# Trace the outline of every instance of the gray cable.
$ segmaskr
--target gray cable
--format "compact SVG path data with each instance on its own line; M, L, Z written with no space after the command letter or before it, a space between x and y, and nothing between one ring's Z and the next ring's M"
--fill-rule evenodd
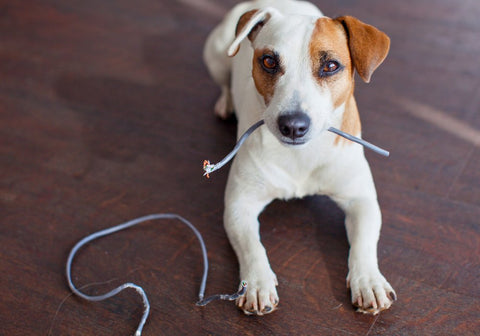
M204 172L205 170L204 176L208 177L210 173L219 169L231 160L236 154L247 138L259 127L264 124L264 120L260 120L249 128L240 138L232 151L219 162L215 164L212 164L207 160L204 161Z
M204 176L209 177L209 174L221 168L233 158L236 154L247 138L259 127L264 124L264 120L260 120L249 128L240 138L232 151L219 162L215 164L210 164L211 161L205 160L203 164ZM329 127L328 130L349 140L357 143L383 156L388 157L390 153L387 151L364 140L344 132L338 129L333 127Z
M135 333L136 336L140 336L145 323L149 314L150 306L145 291L139 286L132 283L126 283L105 294L96 296L90 296L83 293L76 288L72 281L71 274L71 267L74 256L81 247L90 242L96 239L131 227L146 221L157 219L178 219L188 226L196 235L200 243L203 257L204 269L199 292L199 302L203 301L208 271L208 261L206 248L202 237L200 233L189 221L178 215L174 214L152 214L135 219L113 227L99 231L87 236L78 242L71 250L66 263L66 274L68 284L73 293L82 298L89 301L101 301L109 298L128 288L133 288L141 295L145 309L143 315Z
M388 157L390 153L387 151L364 140L360 138L358 138L333 127L331 127L327 130L341 136L349 140L357 143L362 145L367 148L377 153L386 157Z
M246 291L247 287L247 282L242 280L240 288L237 293L231 294L221 294L213 295L209 297L199 301L195 304L198 306L204 306L211 302L211 301L218 300L225 300L232 301L244 295Z
M150 310L150 305L146 294L142 287L132 283L126 283L116 288L105 294L94 296L90 296L83 293L74 286L71 276L71 267L74 257L78 250L86 244L96 239L131 227L146 221L158 219L175 219L179 220L188 226L194 233L198 239L201 247L204 266L204 270L201 282L198 296L200 300L195 304L198 306L204 306L214 300L233 300L245 294L247 287L247 281L241 281L241 288L235 293L230 295L226 294L217 294L204 299L204 296L208 272L208 260L206 247L200 232L186 219L176 214L152 214L129 221L110 228L105 229L89 235L78 242L72 249L69 254L66 265L66 274L68 284L73 293L82 298L89 301L101 301L114 296L125 289L130 288L134 289L141 295L145 309L134 336L140 336L149 314Z

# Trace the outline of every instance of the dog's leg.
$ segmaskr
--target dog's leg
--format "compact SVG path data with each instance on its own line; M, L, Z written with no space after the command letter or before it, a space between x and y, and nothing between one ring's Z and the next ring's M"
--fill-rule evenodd
M231 60L227 55L227 49L231 39L227 39L225 31L227 29L224 22L214 29L207 39L204 49L204 61L212 78L221 88L221 94L215 105L214 111L217 116L223 119L227 119L233 112L233 106L230 89L231 73Z
M377 256L377 244L379 237L381 225L381 215L378 203L375 197L365 197L363 198L337 200L338 204L342 207L346 215L345 223L350 247L348 263L349 271L347 278L347 285L351 290L352 302L361 312L377 314L379 312L390 307L392 302L396 300L396 293L381 273L378 267Z
M223 85L221 88L221 94L219 98L217 100L215 104L214 111L215 115L216 115L222 119L228 119L233 113L233 104L232 102L230 86L228 85Z
M259 226L258 216L263 209L272 199L259 199L255 193L252 193L244 189L244 185L232 182L233 178L230 176L226 191L226 201L224 217L224 225L231 244L237 256L240 267L240 276L241 280L246 280L248 285L246 294L237 301L237 306L243 310L245 314L251 314L262 315L274 311L279 301L276 289L278 284L276 276L270 266L265 249L260 241Z

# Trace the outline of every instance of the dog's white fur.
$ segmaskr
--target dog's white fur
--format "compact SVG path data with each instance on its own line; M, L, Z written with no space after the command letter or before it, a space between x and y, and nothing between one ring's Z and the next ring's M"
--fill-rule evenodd
M308 48L316 21L324 15L311 3L288 0L259 0L239 4L230 11L222 22L209 36L204 51L204 58L211 75L222 91L215 107L216 114L226 118L234 109L238 120L238 136L258 120L264 119L267 124L250 136L235 158L231 168L225 194L224 222L226 231L240 263L240 278L248 282L247 294L236 303L245 313L261 315L275 310L279 300L276 289L278 282L270 266L266 251L260 241L258 215L274 199L292 199L317 194L329 195L346 213L345 223L350 247L347 284L351 289L352 301L361 311L375 313L390 307L396 293L380 272L377 261L377 245L381 224L381 215L372 176L361 146L339 141L336 136L326 131L329 126L342 127L346 103L335 106L332 92L338 89L337 81L320 82L313 73ZM252 72L254 49L269 48L280 54L283 74L276 82L268 101L258 92ZM289 145L277 126L278 117L291 109L301 110L311 119L310 127L301 145ZM240 28L236 33L236 28L241 16L252 9L258 9ZM353 82L346 87L353 91ZM335 40L329 47L335 49ZM255 28L255 35L250 35Z

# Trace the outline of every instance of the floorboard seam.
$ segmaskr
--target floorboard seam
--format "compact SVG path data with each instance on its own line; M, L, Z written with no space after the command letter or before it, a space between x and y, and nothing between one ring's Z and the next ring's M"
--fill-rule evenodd
M450 195L456 184L466 169L473 156L474 152L475 154L476 147L474 144L467 155L467 159L465 160L461 170L460 171L453 180L447 192L445 197L450 200Z
M380 312L375 318L370 327L365 335L366 336L368 336L372 330L377 321L381 314Z

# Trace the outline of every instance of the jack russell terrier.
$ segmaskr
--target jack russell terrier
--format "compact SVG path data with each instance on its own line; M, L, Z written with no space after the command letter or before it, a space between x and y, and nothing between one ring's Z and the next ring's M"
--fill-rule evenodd
M266 251L260 240L258 215L273 199L289 199L318 194L327 195L335 201L346 214L345 224L350 247L348 262L347 286L351 289L352 302L360 311L375 314L390 307L397 295L379 270L377 259L377 246L381 225L381 214L370 169L361 147L326 131L331 126L359 137L362 129L354 96L354 69L365 82L369 82L373 72L384 60L389 50L390 40L383 32L352 17L346 16L333 19L326 17L312 4L293 0L258 0L237 4L208 37L204 51L204 59L213 79L221 88L221 95L215 106L215 114L226 119L234 110L238 121L238 137L253 124L263 119L267 127L262 127L246 141L233 162L226 187L224 221L226 232L239 260L240 278L248 282L248 292L235 303L247 314L263 315L274 311L280 301L276 291L277 279L270 266Z

